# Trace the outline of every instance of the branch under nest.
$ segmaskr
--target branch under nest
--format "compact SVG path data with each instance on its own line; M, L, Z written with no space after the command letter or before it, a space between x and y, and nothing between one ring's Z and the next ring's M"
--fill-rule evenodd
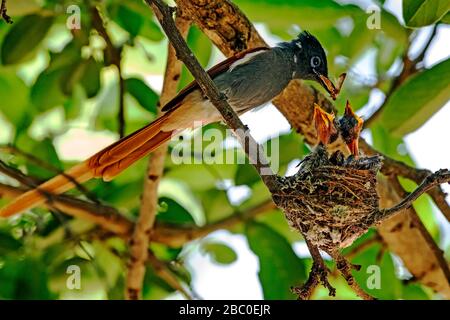
M303 287L293 289L300 299L308 299L317 285L321 283L329 290L329 294L333 297L335 292L327 280L328 271L325 267L318 251L320 249L328 253L335 260L338 270L358 296L364 299L374 299L361 289L351 274L351 269L358 269L350 263L339 253L340 249L344 248L350 245L371 227L376 225L405 209L409 208L418 197L437 185L450 181L450 170L442 169L430 175L419 185L417 189L392 208L379 209L379 198L376 190L377 182L376 176L382 165L383 157L377 156L345 159L339 151L330 156L324 147L319 146L302 162L299 170L294 176L278 178L281 189L273 194L273 201L283 210L290 225L301 233L304 237L314 261L308 280Z

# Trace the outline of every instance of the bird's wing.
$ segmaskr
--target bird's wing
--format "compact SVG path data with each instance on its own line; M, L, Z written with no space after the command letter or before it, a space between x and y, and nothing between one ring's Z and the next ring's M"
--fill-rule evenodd
M213 78L222 73L228 71L230 67L236 62L241 59L245 58L245 56L251 53L262 52L270 49L266 47L257 47L240 52L229 58L217 64L211 68L207 71L210 77ZM179 106L185 97L194 90L199 89L198 83L194 80L188 85L179 92L177 96L170 101L161 109L163 112L167 112Z

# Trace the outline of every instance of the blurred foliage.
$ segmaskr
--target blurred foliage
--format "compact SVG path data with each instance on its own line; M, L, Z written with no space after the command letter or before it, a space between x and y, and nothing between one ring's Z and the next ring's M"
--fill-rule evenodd
M0 144L11 143L60 170L72 166L58 143L74 128L85 130L86 134L102 133L112 138L117 138L117 114L119 107L119 77L106 43L94 28L91 6L97 4L114 46L122 50L122 76L124 80L127 132L132 132L155 118L159 96L155 80L163 74L166 56L166 40L152 13L141 0L118 1L46 0L8 0L8 11L15 24L0 23ZM437 23L449 23L449 2L445 0L403 0L403 18L406 25L380 6L380 28L368 29L366 25L369 16L364 7L353 4L343 4L330 0L234 0L254 23L263 23L272 35L283 40L291 39L303 28L318 36L327 51L331 76L348 70L350 76L336 105L341 109L348 98L357 109L367 104L372 93L376 91L386 94L399 70L411 34L419 28ZM126 243L121 239L96 240L92 224L42 209L37 209L14 219L0 221L0 299L47 299L64 298L123 299L126 252ZM176 164L168 157L160 191L158 223L184 226L203 225L239 214L271 198L251 165L245 164ZM449 59L412 76L394 91L377 122L370 129L375 147L390 156L414 165L404 146L403 137L421 126L450 99ZM258 274L265 299L294 299L288 288L305 282L312 259L297 256L293 246L301 241L300 236L289 228L280 210L273 210L231 230L246 239L259 262ZM423 286L400 281L392 255L379 245L373 245L353 258L353 262L364 266L377 265L382 269L381 290L367 290L380 299L428 299L433 297ZM117 208L132 219L138 211L146 163L143 159L112 182L91 181L86 185L99 200ZM180 249L153 243L150 248L181 282L191 286L191 270L183 265L195 245L188 244ZM307 154L308 149L300 136L292 132L278 137L281 153L280 172L284 173L290 165ZM187 41L204 67L217 63L219 56L209 40L195 27L191 27ZM221 240L201 239L200 252L209 255L212 262L227 265L239 258L233 249ZM41 180L51 177L55 172L33 163L21 156L0 152L0 159ZM148 299L164 298L175 291L149 266L145 278L144 297ZM414 204L434 239L439 240L439 229L428 197L423 197ZM83 271L82 289L77 290L66 289L67 268L77 264ZM331 280L337 288L338 298L356 298L340 278L336 278ZM210 158L243 157L242 151L229 147L216 154L210 154ZM229 194L237 187L246 189L246 196L237 201ZM357 65L364 60L370 60L371 74L362 74ZM185 68L181 74L180 89L193 79ZM355 273L356 280L366 289L367 272ZM189 157L193 162L205 147L195 146ZM66 11L73 4L82 12L79 21L73 19L77 11ZM80 29L68 30L67 20L80 23ZM372 235L373 230L356 242L349 250L359 245ZM320 288L315 297L326 298L326 293ZM414 187L410 181L401 181L409 189ZM270 155L271 139L265 145ZM211 125L223 132L223 125ZM11 181L0 176L1 183ZM203 134L205 128L192 134ZM85 145L92 143L85 137Z

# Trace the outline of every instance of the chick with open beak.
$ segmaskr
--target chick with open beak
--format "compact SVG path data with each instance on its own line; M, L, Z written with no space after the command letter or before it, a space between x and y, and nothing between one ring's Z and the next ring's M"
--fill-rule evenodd
M344 114L338 121L333 114L325 111L317 104L314 105L314 122L319 143L325 146L335 141L339 135L341 136L348 148L351 154L357 159L359 155L358 139L364 123L363 119L356 115L353 111L349 102L347 101Z
M337 137L338 132L336 127L335 120L335 115L327 112L322 109L318 104L314 104L314 113L313 117L319 143L325 146L334 141Z
M344 141L348 147L352 155L357 159L359 155L359 146L358 142L360 133L363 127L364 120L355 114L349 102L347 100L344 116L339 119L338 124L338 130Z

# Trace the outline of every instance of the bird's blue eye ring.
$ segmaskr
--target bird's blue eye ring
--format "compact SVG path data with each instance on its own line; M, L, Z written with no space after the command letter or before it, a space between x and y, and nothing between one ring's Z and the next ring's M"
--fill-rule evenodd
M310 61L311 67L315 68L319 66L320 66L321 62L321 59L317 56L313 56Z

